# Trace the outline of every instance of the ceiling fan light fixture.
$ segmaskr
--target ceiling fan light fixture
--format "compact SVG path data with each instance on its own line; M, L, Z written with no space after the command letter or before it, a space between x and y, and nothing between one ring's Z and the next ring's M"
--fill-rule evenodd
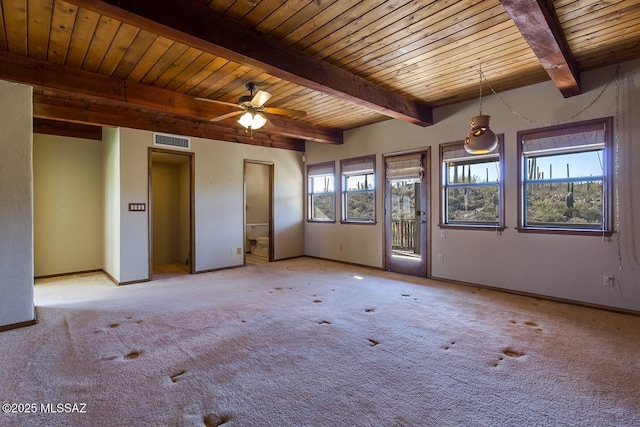
M267 120L262 114L258 113L257 113L253 115L252 129L258 129L262 127L266 124Z
M477 155L482 154L487 154L493 151L497 147L498 141L496 134L489 127L490 116L486 115L479 115L471 118L471 129L464 141L464 148L468 153Z
M238 121L239 124L248 129L256 130L262 127L266 124L267 120L262 114L258 113L247 112L242 115Z

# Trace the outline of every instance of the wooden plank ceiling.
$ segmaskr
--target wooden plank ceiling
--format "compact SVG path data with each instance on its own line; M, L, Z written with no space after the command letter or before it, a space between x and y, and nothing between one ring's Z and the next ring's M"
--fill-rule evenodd
M240 0L230 1L188 0L142 2L138 0L0 0L0 78L34 85L34 117L49 120L43 128L58 129L50 121L130 127L282 148L301 150L305 139L325 143L342 143L342 131L393 117L422 126L431 124L431 108L477 98L480 67L495 89L501 91L552 79L566 97L579 93L580 72L640 57L640 3L636 0L514 0ZM234 111L232 106L195 100L201 97L235 104L240 96L248 94L245 83L252 82L273 95L267 106L307 111L306 117L269 117L274 126L248 134L232 119L210 123L211 118Z

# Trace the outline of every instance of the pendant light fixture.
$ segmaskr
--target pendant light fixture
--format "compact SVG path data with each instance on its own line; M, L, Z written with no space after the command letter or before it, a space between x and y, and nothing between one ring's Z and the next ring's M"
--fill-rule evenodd
M467 152L474 155L485 154L492 152L497 147L498 141L497 137L493 131L489 128L490 115L482 115L482 72L480 68L480 86L479 109L479 115L473 117L470 121L471 129L464 141L464 147Z

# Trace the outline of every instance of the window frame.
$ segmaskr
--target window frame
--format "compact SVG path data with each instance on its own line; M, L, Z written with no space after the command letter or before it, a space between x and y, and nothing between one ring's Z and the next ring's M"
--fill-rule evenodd
M499 175L498 186L498 193L499 199L498 208L498 220L496 224L484 223L449 223L447 214L448 204L447 189L451 187L448 185L447 176L448 166L444 165L450 163L444 157L446 151L454 149L459 149L464 150L464 141L457 141L440 144L439 149L440 192L440 216L438 226L442 229L454 229L502 231L506 228L505 223L505 192L504 188L505 184L504 173L505 169L504 160L504 134L497 134L498 145L492 154L476 156L471 154L467 155L469 160L477 159L482 160L496 156L498 160L498 171ZM490 184L479 184L470 186L477 187L486 186Z
M377 199L376 194L377 187L376 182L377 178L376 171L376 154L340 160L340 181L341 203L341 224L375 225L377 222ZM349 193L372 193L373 197L373 220L356 220L347 218L347 197ZM369 190L348 191L346 183L347 177L352 176L364 175L366 174L372 174L372 180L373 188ZM361 163L372 163L372 169L365 169L348 173L344 171L345 167Z
M326 162L307 165L307 186L306 190L307 194L307 222L322 223L336 223L336 170L335 161ZM332 194L333 214L333 219L319 219L313 217L313 204L312 199L314 195L321 195L324 194ZM317 193L311 191L311 178L314 176L330 176L327 174L312 174L313 169L319 169L328 168L329 166L332 170L333 184L333 192L323 192Z
M523 233L606 236L610 236L614 233L613 226L614 171L613 156L613 116L527 130L517 132L518 178L518 222L517 231ZM603 168L602 181L602 221L601 228L590 228L532 225L525 224L527 207L525 186L528 182L524 176L525 171L524 162L531 157L524 156L524 140L528 137L533 140L532 134L540 138L575 134L598 125L602 125L604 132L604 145L602 149L602 164ZM578 149L572 151L568 149L559 154L573 154L585 151ZM547 157L539 155L535 157Z

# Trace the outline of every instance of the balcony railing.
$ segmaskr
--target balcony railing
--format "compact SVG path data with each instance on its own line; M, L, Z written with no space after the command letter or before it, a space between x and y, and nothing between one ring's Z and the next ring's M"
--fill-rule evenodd
M405 251L410 251L414 252L420 248L416 248L416 237L416 219L401 219L399 220L392 220L391 222L392 250Z

